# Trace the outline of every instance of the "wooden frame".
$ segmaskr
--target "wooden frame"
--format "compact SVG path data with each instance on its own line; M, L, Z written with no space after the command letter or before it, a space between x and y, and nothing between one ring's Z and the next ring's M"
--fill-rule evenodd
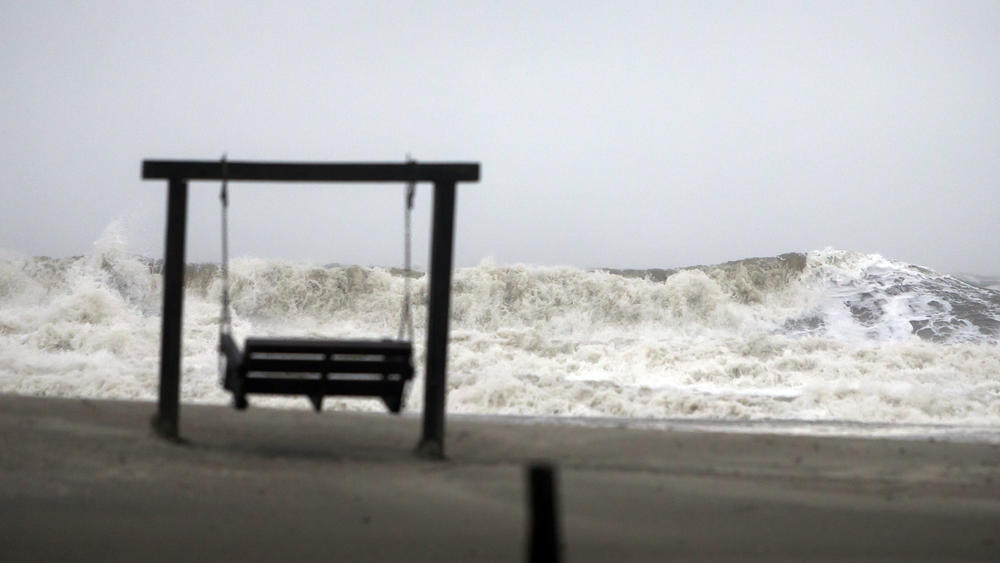
M179 440L179 404L186 225L188 184L192 181L222 180L224 172L228 181L295 182L374 182L381 183L430 182L434 184L431 253L425 374L425 398L421 436L417 448L418 453L427 457L442 458L444 453L446 374L451 276L452 272L456 186L457 182L478 182L480 170L479 163L329 163L227 162L224 170L221 161L144 160L142 167L142 179L159 179L168 181L167 213L163 273L163 306L158 407L152 424L158 434L172 440Z

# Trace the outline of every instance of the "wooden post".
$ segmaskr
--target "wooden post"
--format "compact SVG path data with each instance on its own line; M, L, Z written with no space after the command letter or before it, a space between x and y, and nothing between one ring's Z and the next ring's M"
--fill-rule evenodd
M558 563L561 559L561 546L558 517L557 493L555 479L555 469L549 464L533 464L528 469L528 487L530 512L529 516L528 561L532 563Z
M430 271L425 374L425 391L422 435L417 448L418 455L439 460L444 457L444 444L447 352L449 324L456 185L454 181L440 181L435 183L433 209Z
M179 440L179 403L182 336L182 317L184 286L186 219L188 185L184 178L169 178L164 260L162 265L163 285L163 299L158 410L153 419L153 428L162 437L172 440Z

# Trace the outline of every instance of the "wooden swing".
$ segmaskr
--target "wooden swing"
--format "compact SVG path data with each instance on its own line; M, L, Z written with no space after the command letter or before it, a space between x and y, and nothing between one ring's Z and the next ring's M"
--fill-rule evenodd
M267 337L247 337L242 350L233 338L228 269L228 169L223 156L220 198L222 205L222 307L219 336L220 369L223 387L233 395L233 407L239 410L248 408L248 394L301 395L308 397L314 409L321 411L324 397L334 395L381 398L390 412L397 414L402 410L405 384L413 378L412 346L413 328L410 293L411 245L411 216L415 186L413 182L408 183L405 212L405 288L398 339L334 339ZM408 329L407 340L403 339L404 329Z

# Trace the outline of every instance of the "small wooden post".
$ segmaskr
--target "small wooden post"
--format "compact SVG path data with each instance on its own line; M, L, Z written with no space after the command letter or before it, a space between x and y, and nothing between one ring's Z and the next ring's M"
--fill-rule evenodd
M449 325L455 204L456 194L456 184L453 180L435 182L433 209L427 335L425 374L425 392L422 435L416 451L423 457L439 459L444 458L444 446L447 352Z
M153 429L163 437L172 440L179 440L179 403L182 336L182 318L184 283L187 197L188 189L186 180L182 178L169 178L165 253L162 267L163 283L163 299L158 411L153 419Z
M529 518L528 561L532 563L557 563L561 558L561 544L559 531L557 497L555 478L555 471L551 465L538 463L530 466L528 470L529 500L530 511Z

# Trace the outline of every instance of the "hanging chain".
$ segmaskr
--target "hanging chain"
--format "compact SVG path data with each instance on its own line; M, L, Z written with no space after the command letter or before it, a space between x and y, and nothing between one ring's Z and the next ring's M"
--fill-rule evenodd
M411 301L411 216L414 202L415 190L415 167L416 163L407 153L407 161L411 168L411 179L408 185L406 195L404 221L404 269L403 273L404 279L404 292L400 324L397 339L402 340L404 336L404 328L407 332L408 340L413 341L414 329Z
M227 156L225 153L221 158L222 176L222 184L220 192L222 228L222 254L221 277L222 285L220 327L220 335L231 333L230 290L229 283L228 260L228 192L227 188L228 174Z

